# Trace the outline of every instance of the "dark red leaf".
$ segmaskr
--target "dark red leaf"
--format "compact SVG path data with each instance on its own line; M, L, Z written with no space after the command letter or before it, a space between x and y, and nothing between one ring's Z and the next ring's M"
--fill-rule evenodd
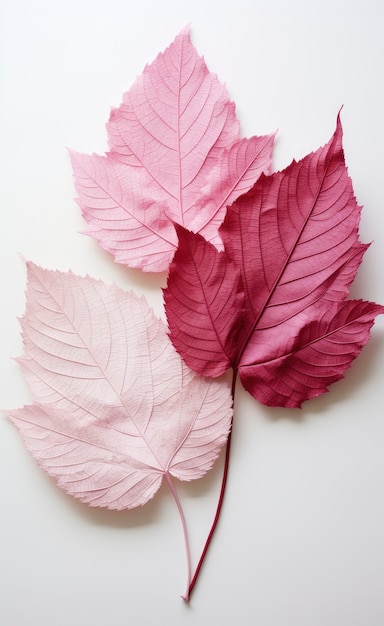
M224 364L228 363L238 371L246 388L261 401L269 405L298 406L305 400L325 392L328 384L340 378L366 342L375 316L384 311L383 307L368 303L344 303L366 247L357 237L360 213L344 161L341 123L338 117L336 130L330 141L323 147L280 172L260 178L253 188L230 207L220 232L225 246L224 254L212 249L210 255L205 255L206 243L192 234L188 235L188 248L183 250L187 237L181 233L178 251L171 268L165 300L172 341L189 366L204 375L216 375L212 362L213 355L220 366L216 369L222 374ZM203 332L209 327L206 344ZM228 340L222 341L222 327ZM348 349L344 345L348 333ZM187 298L192 293L193 301Z
M327 391L327 386L343 377L344 373L369 339L369 332L376 315L384 312L384 307L369 302L359 301L346 301L332 307L324 306L321 312L317 303L315 314L311 315L310 321L305 324L305 314L300 314L285 324L284 332L277 336L274 328L259 332L257 338L259 345L253 344L252 349L244 353L240 370L240 377L245 388L262 403L273 406L299 407L304 400L315 397ZM268 359L268 355L263 355L263 347L259 350L260 344L270 346L275 341L276 358ZM250 364L246 365L249 358Z
M242 331L241 319L244 297L241 285L240 273L228 259L224 253L217 252L216 248L199 235L195 235L178 226L179 244L174 260L171 265L169 279L171 287L165 290L164 295L172 341L175 347L183 356L186 363L191 363L191 368L208 376L218 376L228 369L235 358Z

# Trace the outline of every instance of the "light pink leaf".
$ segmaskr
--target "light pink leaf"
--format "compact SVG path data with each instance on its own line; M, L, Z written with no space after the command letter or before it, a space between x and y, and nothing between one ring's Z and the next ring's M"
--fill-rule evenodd
M90 505L121 509L142 505L156 493L164 475L170 474L182 480L192 480L200 477L211 467L227 437L232 413L229 387L224 382L201 379L185 366L171 345L163 322L155 317L144 300L89 278L81 278L71 273L49 272L29 263L28 270L27 309L22 321L23 338L25 351L20 363L36 404L7 413L19 429L28 447L41 466L69 493Z
M268 172L271 162L273 135L239 140L239 125L236 119L234 103L229 100L225 87L219 83L217 76L209 72L203 58L198 55L191 42L188 30L184 29L170 46L149 65L126 94L120 107L113 110L107 127L111 150L104 159L98 156L72 155L73 170L79 205L89 226L89 233L119 262L148 271L166 271L177 246L177 240L172 227L175 222L201 234L218 246L222 246L218 230L224 218L226 206L251 187L262 172Z

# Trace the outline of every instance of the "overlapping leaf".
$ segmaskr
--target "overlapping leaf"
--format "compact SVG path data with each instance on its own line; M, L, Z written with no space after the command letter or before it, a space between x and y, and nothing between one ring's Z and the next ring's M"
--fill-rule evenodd
M274 135L241 139L234 106L225 90L193 48L187 28L141 73L107 124L110 152L105 156L70 153L79 201L89 232L120 263L150 271L166 271L171 263L165 301L172 346L163 323L154 316L144 300L98 281L28 265L27 309L22 321L25 354L19 361L33 394L34 404L7 413L38 462L66 491L89 505L121 510L145 504L157 492L164 476L173 494L182 520L187 559L187 590L183 597L189 599L220 515L228 471L230 438L228 442L220 495L214 520L193 578L186 521L170 475L186 481L201 477L213 464L230 431L234 385L238 372L246 390L266 405L294 407L326 391L329 384L341 378L368 339L375 316L384 312L384 306L346 298L366 248L358 239L359 211L344 162L340 119L330 143L285 170L268 176ZM231 366L234 371L232 394L225 380L207 378L221 376Z
M22 323L25 354L19 361L33 395L34 405L6 412L19 429L27 446L39 463L67 492L92 506L100 506L116 509L130 508L144 504L157 492L165 473L183 480L192 480L200 477L211 467L227 437L232 413L230 391L225 381L203 380L185 366L169 341L163 322L155 317L144 300L90 278L82 278L73 274L47 271L29 263L28 272L27 307Z
M226 205L251 188L262 172L269 172L273 140L273 135L240 140L234 105L229 99L224 86L220 84L216 76L209 72L203 58L199 57L191 42L188 31L184 29L170 46L149 65L126 94L120 107L113 110L107 127L111 151L104 157L72 153L72 163L79 204L89 227L89 233L121 263L148 271L161 271L167 269L177 246L173 223L182 225L220 246L218 229L224 218Z
M200 237L186 231L180 234L180 247L172 263L165 297L167 316L173 343L188 365L202 375L221 375L230 364L239 373L244 386L264 404L283 406L299 406L303 401L326 391L328 384L340 378L369 338L369 330L376 315L384 311L382 306L364 302L344 302L366 247L357 239L360 212L344 162L341 124L338 117L336 131L328 144L281 172L260 178L253 188L230 207L220 232L226 252L219 252ZM204 333L209 339L204 345Z

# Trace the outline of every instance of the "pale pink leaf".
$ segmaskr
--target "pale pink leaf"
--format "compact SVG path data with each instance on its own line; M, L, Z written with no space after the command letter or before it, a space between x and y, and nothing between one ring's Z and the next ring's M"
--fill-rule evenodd
M18 427L28 447L39 463L70 494L91 505L116 509L131 508L145 503L159 488L163 475L170 474L182 480L192 480L200 477L211 467L227 437L232 413L229 386L224 382L199 378L185 366L169 341L164 323L154 316L144 299L90 278L82 278L70 273L50 272L29 263L28 270L27 308L22 321L24 356L19 360L36 404L7 413Z

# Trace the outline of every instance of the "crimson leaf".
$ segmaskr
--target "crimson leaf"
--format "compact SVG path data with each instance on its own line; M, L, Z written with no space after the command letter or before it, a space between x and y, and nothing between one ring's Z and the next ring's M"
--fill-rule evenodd
M202 375L219 376L230 366L239 374L245 388L262 403L272 406L299 407L303 401L327 392L327 386L341 377L369 338L369 331L376 315L384 312L384 307L368 302L345 300L366 248L358 239L358 226L360 215L344 160L341 123L338 117L335 133L326 145L280 172L260 178L253 188L230 207L220 232L226 250L220 253L201 237L179 227L179 248L171 265L165 297L167 317L173 343L188 365Z

